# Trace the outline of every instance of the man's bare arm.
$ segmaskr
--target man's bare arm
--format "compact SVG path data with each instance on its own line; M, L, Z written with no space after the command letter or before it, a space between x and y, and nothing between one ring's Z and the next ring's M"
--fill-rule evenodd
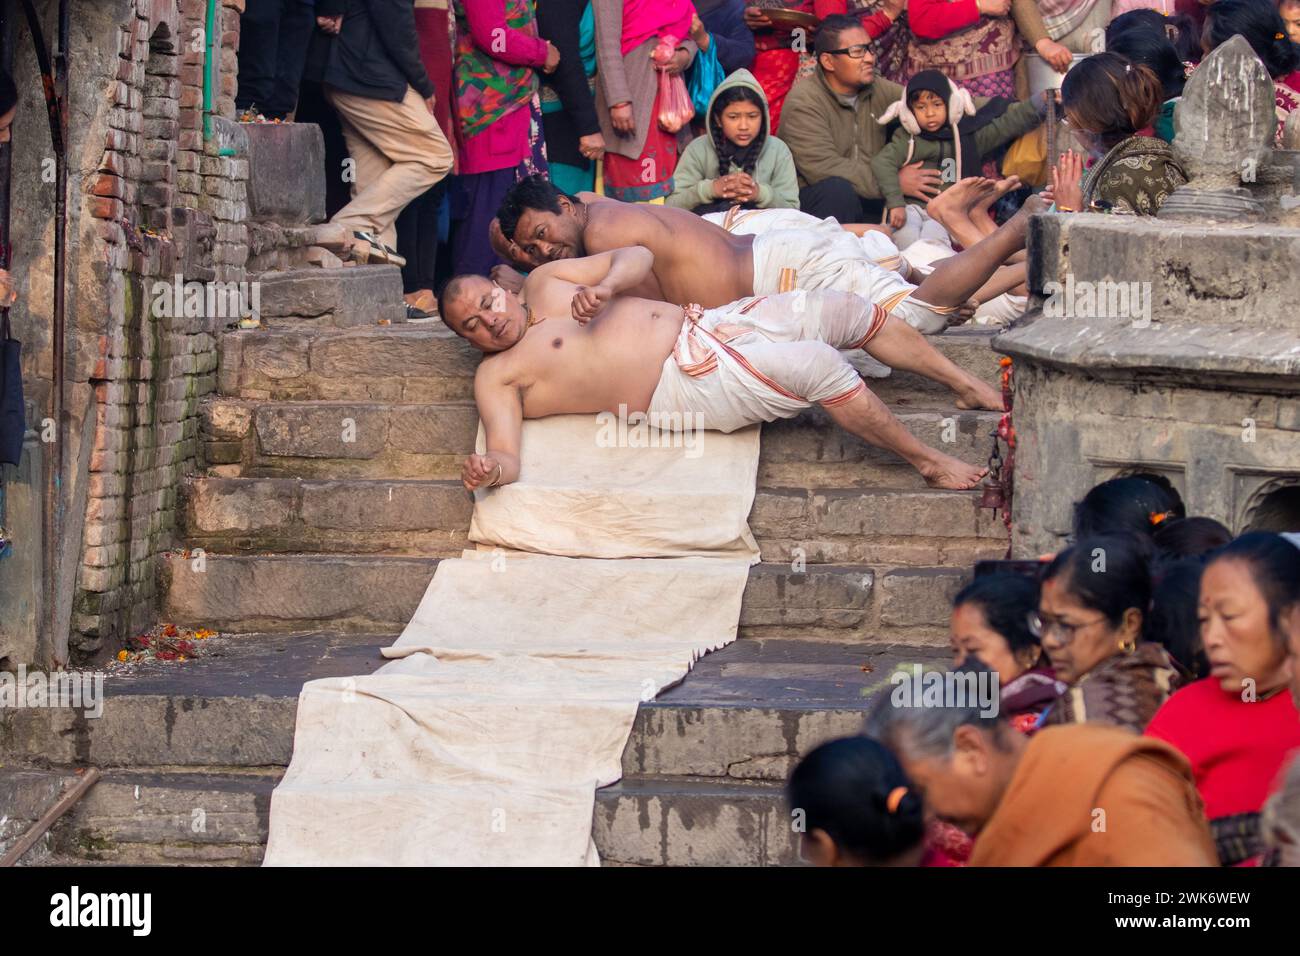
M486 451L482 454L473 454L466 459L462 471L462 480L465 487L471 491L480 486L502 485L518 480L520 468L519 455L521 444L523 412L519 388L501 379L495 370L484 364L475 377L475 399L486 436Z
M573 299L573 317L584 324L618 293L636 287L652 273L654 262L653 254L646 247L637 245L613 250L584 258L558 260L539 267L529 277L529 283L551 280L558 280L571 283L577 287Z

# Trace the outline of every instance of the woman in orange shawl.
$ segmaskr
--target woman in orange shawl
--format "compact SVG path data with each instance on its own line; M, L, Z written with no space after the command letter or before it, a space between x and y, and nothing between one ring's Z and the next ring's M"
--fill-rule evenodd
M939 704L895 705L892 695L882 698L868 719L866 732L892 750L925 803L928 812L976 838L970 866L1217 866L1217 856L1186 758L1168 744L1115 727L1082 725L1048 728L1029 738L1013 729L1001 714L990 714L980 702L946 700Z

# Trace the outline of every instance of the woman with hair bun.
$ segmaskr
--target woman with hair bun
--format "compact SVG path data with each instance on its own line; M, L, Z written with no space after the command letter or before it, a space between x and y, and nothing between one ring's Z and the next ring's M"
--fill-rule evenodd
M925 828L922 801L893 754L879 742L863 736L834 739L815 748L795 768L787 785L787 797L793 814L804 823L800 857L817 866L916 866L922 857Z
M1165 99L1162 81L1150 68L1134 64L1115 53L1100 53L1083 60L1066 74L1060 94L1064 115L1084 153L1066 151L1053 172L1052 194L1059 212L1085 211L1154 216L1167 197L1189 179L1167 143L1155 136L1153 125ZM1094 161L1084 178L1084 154Z

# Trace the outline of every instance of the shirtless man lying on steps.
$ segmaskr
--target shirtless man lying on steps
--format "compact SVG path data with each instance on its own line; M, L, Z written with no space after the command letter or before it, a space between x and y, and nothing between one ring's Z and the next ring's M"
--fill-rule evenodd
M662 206L609 202L584 202L561 192L543 178L534 175L516 184L507 194L497 215L504 238L512 241L535 262L580 257L634 245L646 246L655 256L654 270L639 287L629 292L648 298L716 307L744 297L800 289L832 289L856 293L922 331L940 332L1010 255L1024 246L1024 228L1003 228L966 251L937 265L919 286L911 285L819 230L778 230L756 235L734 235L688 211Z
M486 452L468 457L461 476L467 490L517 481L523 419L562 414L651 413L727 432L762 421L792 417L815 402L822 405L837 424L865 440L899 454L937 488L972 489L987 471L928 447L911 434L869 390L839 350L859 348L892 366L920 374L951 387L964 407L983 405L988 387L941 355L915 330L854 294L819 291L748 297L719 309L686 308L622 293L642 288L653 272L653 255L639 246L582 258L561 259L534 269L518 296L482 276L455 276L441 291L439 306L444 323L487 355L476 372L475 397L486 435Z

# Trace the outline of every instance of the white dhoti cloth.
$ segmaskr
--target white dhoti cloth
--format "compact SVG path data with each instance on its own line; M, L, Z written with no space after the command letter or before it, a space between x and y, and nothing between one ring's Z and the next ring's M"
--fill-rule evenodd
M1002 293L979 306L973 318L974 324L1004 328L1025 314L1028 303L1028 297L1006 293Z
M703 218L737 235L761 235L769 232L792 229L818 231L837 243L845 237L859 246L859 254L875 265L898 273L905 281L910 273L909 265L900 253L900 247L884 232L871 229L859 236L849 232L833 217L821 219L796 209L744 209L737 206L726 212L706 214Z
M869 261L858 238L842 230L836 235L825 229L802 229L798 230L775 230L756 235L752 246L755 294L771 294L795 290L830 290L855 293L925 333L939 333L947 327L949 315L957 310L953 307L935 307L914 298L915 286L903 280L898 273Z
M839 350L864 348L889 318L884 309L852 294L831 291L797 292L744 299L707 312L691 305L673 351L664 362L661 377L648 407L650 423L683 421L688 426L730 432L759 422L792 417L814 403L830 408L853 399L867 387Z

